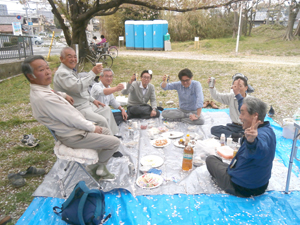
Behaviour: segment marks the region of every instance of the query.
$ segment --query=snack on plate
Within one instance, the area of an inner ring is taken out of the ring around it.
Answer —
[[[183,145],[184,145],[184,140],[182,139],[181,138],[178,142],[178,144]]]
[[[161,133],[168,131],[168,128],[164,127],[158,127],[158,129],[160,132]]]
[[[153,174],[149,173],[145,173],[147,174],[142,175],[142,177],[140,177],[138,181],[138,185],[141,187],[147,187],[145,188],[154,187],[158,185],[159,185],[159,180],[157,176],[153,176]]]
[[[160,132],[158,128],[152,127],[154,128],[149,129],[148,131],[152,133],[154,135],[161,133]]]
[[[163,146],[167,144],[168,144],[168,140],[166,139],[157,139],[159,140],[155,140],[154,145],[157,146]]]
[[[173,122],[171,123],[167,121],[164,121],[164,124],[167,128],[172,129],[174,128],[176,124]]]

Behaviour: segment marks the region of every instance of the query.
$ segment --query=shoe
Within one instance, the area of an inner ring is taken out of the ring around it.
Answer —
[[[209,106],[210,104],[210,102],[209,101],[205,101],[203,104],[203,108],[205,108]]]
[[[11,221],[13,219],[9,216],[5,216],[4,218],[0,218],[1,220],[0,221],[0,225],[4,225]]]
[[[112,181],[116,179],[114,174],[112,174],[109,172],[104,164],[99,164],[98,169],[97,167],[96,174],[100,177],[99,181]]]
[[[45,174],[45,169],[43,169],[32,167],[30,167],[25,171],[20,172],[17,174],[25,178],[28,177],[40,176]]]
[[[9,182],[10,182],[13,187],[20,187],[24,186],[26,182],[25,181],[23,177],[21,175],[17,174],[9,174],[8,177]]]
[[[115,135],[117,134],[113,135],[118,138],[123,140],[123,137],[120,135]]]
[[[213,109],[219,109],[219,107],[212,101],[211,100],[210,105],[211,105]]]
[[[111,156],[117,158],[119,157],[122,157],[124,155],[120,152],[118,151],[116,152]]]

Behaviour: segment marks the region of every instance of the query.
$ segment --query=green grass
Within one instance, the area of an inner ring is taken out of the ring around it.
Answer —
[[[153,73],[152,83],[156,86],[157,101],[163,101],[163,107],[169,107],[165,103],[171,99],[176,103],[170,107],[178,107],[178,97],[176,91],[163,91],[159,86],[164,74],[170,75],[170,82],[177,81],[177,73],[184,68],[190,68],[194,74],[194,79],[201,82],[206,101],[211,99],[208,88],[207,80],[209,76],[214,76],[216,80],[216,86],[219,92],[229,92],[231,84],[231,78],[234,73],[241,72],[249,77],[249,83],[256,89],[252,95],[261,99],[274,107],[276,113],[275,118],[279,123],[285,118],[291,117],[300,104],[298,100],[300,79],[299,66],[237,62],[220,62],[189,60],[170,59],[146,57],[131,57],[127,56],[115,58],[113,68],[115,75],[112,87],[121,82],[128,81],[133,73],[140,73],[145,69],[151,69]],[[10,173],[15,173],[25,170],[30,166],[45,168],[48,173],[56,160],[53,150],[54,143],[52,137],[47,129],[33,118],[29,101],[29,84],[24,76],[19,76],[0,83],[0,113],[1,117],[0,128],[0,173],[1,177],[0,184],[1,197],[0,202],[0,215],[10,215],[14,218],[12,224],[16,223],[33,199],[31,195],[43,180],[43,177],[26,179],[26,186],[17,189],[10,186],[6,176]],[[272,30],[268,27],[263,27],[253,31],[252,37],[243,38],[240,45],[240,55],[252,54],[290,56],[299,56],[299,41],[284,42],[278,37],[283,31],[279,29]],[[226,38],[215,40],[201,40],[199,51],[194,49],[194,42],[172,43],[173,51],[189,51],[204,54],[221,54],[232,55],[235,49],[235,40],[231,38]],[[23,135],[31,133],[41,141],[38,147],[32,148],[20,147],[19,143]],[[59,56],[54,56],[49,59],[50,67],[54,72],[59,65]],[[222,109],[227,106],[217,103]],[[269,33],[262,37],[264,31]],[[87,66],[86,71],[91,68]]]
[[[285,28],[281,26],[271,25],[264,25],[253,29],[250,37],[240,36],[239,53],[241,55],[260,55],[283,56],[300,56],[300,43],[298,39],[291,41],[283,41],[282,38],[285,32]],[[227,38],[213,39],[208,39],[200,40],[200,49],[194,49],[194,41],[182,42],[172,42],[172,51],[188,51],[197,52],[203,54],[235,54],[236,42],[236,38],[228,37]]]

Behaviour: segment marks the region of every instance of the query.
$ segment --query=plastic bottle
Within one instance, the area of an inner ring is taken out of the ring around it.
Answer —
[[[187,146],[190,141],[190,136],[191,135],[187,134],[185,140],[185,146]]]
[[[222,133],[220,138],[220,142],[221,146],[225,146],[225,135],[226,134]]]
[[[293,118],[296,123],[300,123],[300,109],[299,107],[293,116]]]
[[[191,170],[192,169],[193,161],[193,155],[194,151],[190,144],[190,142],[184,149],[183,159],[182,164],[182,170],[187,171]]]

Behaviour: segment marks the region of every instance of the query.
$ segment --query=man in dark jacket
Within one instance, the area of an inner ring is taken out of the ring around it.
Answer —
[[[207,157],[206,162],[207,168],[209,172],[215,180],[218,186],[225,191],[230,194],[242,197],[248,197],[263,194],[267,188],[271,175],[272,163],[275,155],[276,143],[276,136],[269,122],[263,122],[267,111],[267,104],[258,99],[253,97],[246,97],[243,102],[241,109],[240,119],[243,124],[243,129],[245,129],[245,135],[241,140],[241,146],[236,155],[232,160],[230,164],[224,163],[219,157],[213,156]]]

